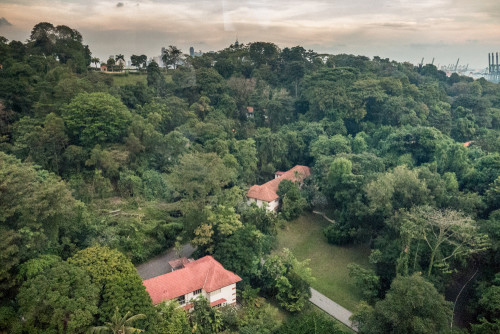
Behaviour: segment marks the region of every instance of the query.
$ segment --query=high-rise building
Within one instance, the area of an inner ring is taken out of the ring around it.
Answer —
[[[194,47],[191,46],[189,50],[189,53],[191,57],[194,57]]]

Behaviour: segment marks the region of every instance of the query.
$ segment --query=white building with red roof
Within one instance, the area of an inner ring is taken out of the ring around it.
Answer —
[[[236,283],[242,280],[239,276],[227,270],[217,261],[211,256],[206,256],[195,261],[183,263],[184,267],[163,275],[142,281],[145,287],[155,305],[164,301],[176,299],[182,307],[188,310],[192,307],[191,300],[196,298],[201,295],[207,299],[212,307],[218,307],[235,304],[236,302]]]
[[[267,211],[277,211],[279,204],[279,197],[277,193],[279,185],[285,179],[302,184],[303,180],[311,175],[310,168],[306,166],[298,165],[286,172],[276,172],[273,180],[261,185],[253,185],[249,190],[247,194],[248,204],[255,202],[259,208],[266,204]]]

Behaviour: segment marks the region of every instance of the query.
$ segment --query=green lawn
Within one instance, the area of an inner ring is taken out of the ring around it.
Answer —
[[[134,85],[138,82],[143,82],[141,83],[147,84],[147,75],[146,73],[143,73],[139,74],[108,74],[113,76],[113,85],[117,87],[120,87],[126,85]],[[165,75],[165,79],[167,83],[172,81],[171,76],[172,75],[166,74]]]
[[[328,244],[322,232],[323,228],[330,223],[320,216],[311,213],[302,216],[295,220],[288,223],[285,229],[279,230],[278,235],[278,249],[285,248],[289,248],[299,260],[310,259],[309,265],[312,270],[313,275],[316,279],[312,286],[314,288],[336,302],[349,310],[353,311],[360,300],[360,296],[348,275],[347,264],[354,262],[367,268],[371,268],[368,259],[371,250],[367,247],[358,245],[346,247],[339,247]]]

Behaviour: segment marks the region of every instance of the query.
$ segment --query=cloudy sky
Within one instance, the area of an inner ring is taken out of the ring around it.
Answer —
[[[218,50],[231,44],[237,37],[240,42],[271,41],[281,47],[301,45],[319,52],[360,54],[372,57],[376,55],[402,61],[419,62],[423,56],[426,63],[435,58],[434,65],[445,65],[456,62],[460,57],[460,63],[477,69],[487,67],[487,53],[500,51],[500,0],[274,0],[244,0],[240,1],[222,0],[121,0],[117,1],[95,0],[0,0],[0,34],[10,39],[25,40],[36,23],[46,21],[56,25],[65,24],[80,31],[94,55],[103,59],[110,55],[121,53],[128,57],[132,54],[144,53],[150,56],[159,55],[161,46],[176,45],[187,53],[190,46],[203,51]]]

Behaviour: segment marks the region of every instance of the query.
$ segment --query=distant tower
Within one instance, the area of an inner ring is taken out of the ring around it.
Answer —
[[[238,37],[236,34],[236,40],[234,44],[234,46],[236,49],[239,48],[239,44]]]
[[[166,50],[165,46],[164,48],[163,46],[161,49],[161,56],[163,56]]]
[[[189,50],[189,53],[191,57],[194,57],[194,47],[191,46]]]

